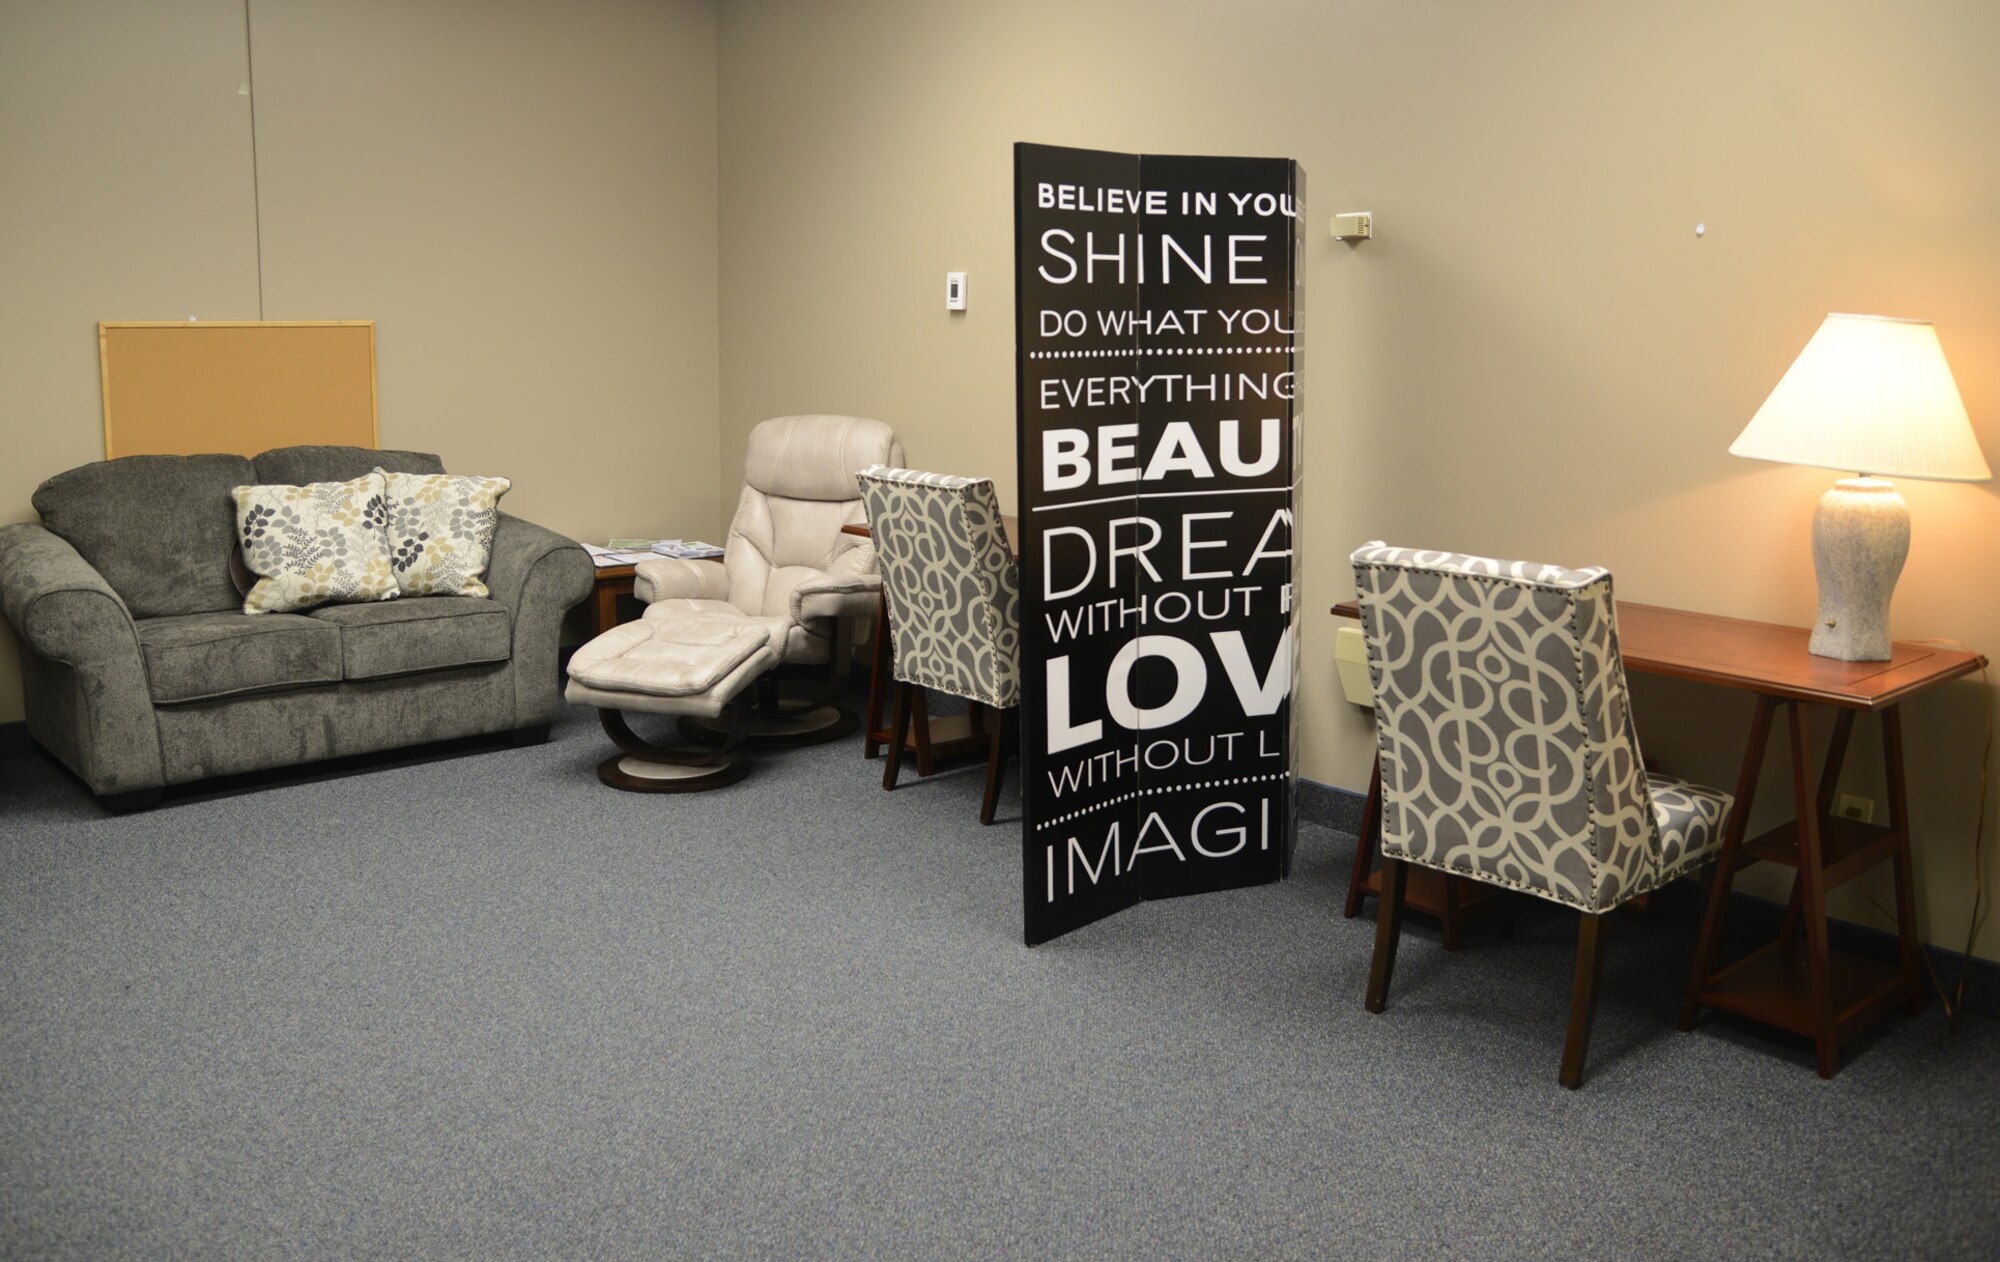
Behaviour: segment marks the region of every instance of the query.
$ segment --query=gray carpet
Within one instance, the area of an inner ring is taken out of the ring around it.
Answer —
[[[1935,1005],[1854,1047],[1834,1081],[1815,1077],[1805,1043],[1713,1017],[1683,1036],[1672,1015],[1693,942],[1684,895],[1614,929],[1584,1090],[1556,1087],[1575,921],[1529,907],[1510,941],[1482,931],[1450,957],[1421,920],[1407,933],[1388,1014],[1361,1009],[1374,922],[1338,914],[1352,839],[1308,828],[1294,878],[1279,886],[1146,905],[1032,951],[1020,946],[1019,829],[977,826],[978,770],[954,771],[885,795],[854,743],[766,755],[742,785],[687,799],[617,794],[593,778],[606,744],[588,712],[567,714],[549,746],[393,764],[363,773],[183,799],[142,817],[106,818],[44,757],[13,742],[0,756],[0,1257],[13,1258],[1094,1257],[1991,1257],[2000,1231],[2000,1026],[1976,1016],[1951,1033]]]

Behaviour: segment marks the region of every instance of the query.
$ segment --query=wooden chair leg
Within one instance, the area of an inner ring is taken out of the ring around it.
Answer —
[[[1446,874],[1442,881],[1441,941],[1444,951],[1453,952],[1459,950],[1462,898],[1465,887],[1464,879]]]
[[[909,692],[913,724],[916,732],[915,745],[916,766],[919,776],[928,778],[934,771],[934,757],[930,726],[928,691],[920,685],[899,683],[898,688]]]
[[[1365,1005],[1368,1012],[1381,1013],[1385,1009],[1387,991],[1393,969],[1400,933],[1400,925],[1408,868],[1404,861],[1384,857],[1381,867],[1382,877],[1375,948]]]
[[[893,716],[883,779],[883,789],[892,791],[896,786],[910,719],[912,686],[898,680],[894,685]]]
[[[1605,915],[1582,913],[1580,923],[1569,1023],[1559,1078],[1562,1087],[1574,1089],[1580,1085],[1582,1067],[1585,1059],[1603,962],[1603,940]]]
[[[885,686],[891,684],[890,642],[885,596],[878,596],[878,609],[872,636],[872,656],[867,705],[866,736],[864,743],[864,758],[873,759],[880,750],[881,742],[875,739],[875,734],[884,730]]]
[[[980,818],[981,825],[990,825],[993,821],[1000,789],[1003,782],[1006,746],[1005,735],[1009,726],[1007,711],[996,712],[991,721],[991,735],[985,789]]]
[[[1381,769],[1379,753],[1374,762],[1361,820],[1345,903],[1344,916],[1351,919],[1358,914],[1364,891],[1363,887],[1373,866],[1376,848],[1376,833],[1379,829],[1381,809]]]

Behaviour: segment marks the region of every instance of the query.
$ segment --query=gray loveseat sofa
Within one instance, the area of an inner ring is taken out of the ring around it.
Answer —
[[[164,786],[448,739],[507,733],[543,740],[558,706],[560,624],[565,612],[593,589],[593,565],[580,545],[541,527],[501,513],[486,574],[490,597],[408,597],[376,603],[325,605],[300,613],[244,614],[235,569],[236,527],[232,487],[248,483],[299,485],[359,478],[378,465],[402,473],[442,473],[436,455],[340,447],[290,447],[258,455],[136,456],[92,463],[48,479],[32,497],[43,523],[0,526],[0,604],[19,641],[28,731],[114,811],[151,805]]]

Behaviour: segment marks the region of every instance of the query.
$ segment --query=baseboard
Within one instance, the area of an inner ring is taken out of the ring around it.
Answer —
[[[1365,798],[1363,794],[1306,779],[1300,777],[1297,790],[1300,822],[1328,828],[1351,836],[1358,836]]]

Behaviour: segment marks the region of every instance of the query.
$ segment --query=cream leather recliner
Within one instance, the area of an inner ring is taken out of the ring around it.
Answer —
[[[901,465],[904,452],[890,427],[876,420],[838,415],[801,415],[764,420],[750,433],[742,493],[725,543],[722,563],[663,558],[639,564],[634,589],[648,621],[753,625],[765,631],[780,665],[762,688],[748,738],[755,744],[797,744],[833,739],[856,728],[859,718],[836,703],[846,686],[854,619],[877,615],[880,584],[873,546],[867,538],[843,533],[841,527],[866,521],[855,471],[874,464]],[[824,684],[803,699],[780,700],[780,679],[822,665]]]

